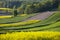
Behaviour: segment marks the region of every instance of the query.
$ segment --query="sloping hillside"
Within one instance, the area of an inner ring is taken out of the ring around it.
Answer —
[[[1,24],[0,26],[1,30],[0,28],[1,32],[7,32],[18,31],[45,31],[45,30],[58,31],[56,29],[60,30],[59,28],[60,26],[60,12],[56,12],[50,16],[48,14],[49,17],[43,20],[39,21],[38,21],[37,17],[38,17],[37,15],[36,20],[30,21],[23,22],[25,21],[21,22],[19,22],[7,24]],[[30,19],[30,18],[31,17],[27,18]],[[34,17],[33,15],[32,17]],[[43,13],[42,12],[42,14],[43,14]],[[45,14],[46,14],[46,13],[45,12]],[[36,15],[35,14],[35,16],[36,16]],[[40,15],[40,17],[41,17],[41,16]],[[27,20],[27,19],[26,18],[26,20]],[[21,23],[22,23],[22,24],[21,25]],[[5,25],[5,26],[4,27],[4,25]],[[6,31],[6,30],[7,30],[8,31]]]

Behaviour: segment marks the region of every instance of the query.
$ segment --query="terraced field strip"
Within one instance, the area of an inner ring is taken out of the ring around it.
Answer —
[[[5,18],[3,19],[8,18],[12,18],[12,16],[10,15],[6,15],[8,16],[0,16],[0,19],[2,19]]]
[[[57,27],[48,29],[48,31],[53,31],[51,30],[56,31],[60,32],[60,26]]]
[[[23,31],[43,31],[51,29],[60,27],[60,21],[55,23],[54,23],[47,26],[39,27],[28,29]]]
[[[25,25],[27,25],[39,22],[41,20],[29,20],[25,22],[22,22],[15,23],[7,24],[0,24],[0,26],[5,26],[3,27],[8,26],[9,28],[9,26],[13,27],[14,26]]]
[[[30,20],[26,22],[19,22],[19,23],[14,23],[14,24],[0,24],[0,26],[4,26],[4,27],[0,27],[0,33],[2,33],[3,30],[6,31],[6,32],[9,31],[9,27],[11,27],[11,29],[10,30],[12,30],[12,26],[14,26],[14,28],[18,26],[21,26],[21,25],[29,25],[29,24],[33,24],[39,22],[40,20]],[[5,29],[6,27],[5,26],[7,26],[8,27],[8,29]],[[13,29],[13,30],[15,30]],[[6,30],[7,30],[7,31]]]
[[[7,29],[2,29],[4,30],[15,31],[43,31],[51,29],[58,28],[60,27],[60,21],[57,22],[46,26],[42,26],[38,27],[39,26],[35,27],[30,27],[22,28],[18,28],[18,27],[14,29],[13,27],[8,29],[6,28]]]

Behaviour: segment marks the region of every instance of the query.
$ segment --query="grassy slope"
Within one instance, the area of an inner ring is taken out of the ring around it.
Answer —
[[[42,21],[43,22],[36,23],[31,25],[23,26],[21,27],[31,27],[40,26],[47,25],[53,23],[54,23],[58,20],[60,20],[60,13],[56,13],[54,14],[48,18]]]
[[[56,28],[59,30],[58,28],[60,27],[60,22],[59,21],[60,21],[60,12],[56,13],[50,17],[48,19],[42,22],[43,24],[48,23],[48,24],[52,22],[52,24],[51,25],[41,26],[41,24],[40,24],[40,27],[37,26],[36,28],[32,28],[32,30],[36,29],[36,30],[41,30],[40,28],[42,28],[42,29],[44,28],[45,30],[46,28],[48,29],[50,26],[51,30],[53,29],[52,27],[56,27]],[[57,26],[59,27],[57,28]],[[58,22],[55,21],[58,21]],[[45,27],[47,27],[45,28]],[[59,23],[58,23],[59,22]],[[55,30],[55,29],[54,29]]]
[[[60,12],[56,13],[52,15],[48,18],[44,20],[41,22],[30,25],[21,26],[15,27],[7,27],[3,28],[3,30],[16,31],[21,31],[21,30],[25,31],[28,30],[26,31],[31,30],[47,30],[48,29],[49,31],[49,27],[51,29],[56,27],[56,26],[60,26],[60,22],[56,22],[59,21],[60,21]],[[52,27],[52,25],[53,25],[53,26]],[[58,27],[58,28],[59,28],[60,27]]]
[[[50,29],[50,30],[54,31],[55,30],[56,31],[54,28],[59,28],[60,26],[60,21],[55,23],[54,23],[47,26],[39,27],[32,28],[28,29],[21,29],[20,31],[45,31]],[[20,30],[18,29],[14,30],[14,29],[9,30],[12,31],[18,31]],[[8,30],[8,29],[7,28],[7,30]],[[58,30],[59,30],[60,29],[58,29]],[[53,29],[53,30],[52,30],[52,29]]]
[[[39,27],[29,29],[27,30],[31,30],[35,31],[35,30],[39,31],[43,31],[51,29],[58,28],[60,27],[60,21],[55,23],[54,23],[47,26]],[[53,31],[53,30],[52,29],[52,31]]]
[[[21,21],[26,19],[32,16],[37,15],[35,14],[29,14],[31,15],[21,16],[16,16],[18,17],[11,18],[5,19],[7,18],[3,19],[0,19],[0,24],[3,23],[12,23]]]

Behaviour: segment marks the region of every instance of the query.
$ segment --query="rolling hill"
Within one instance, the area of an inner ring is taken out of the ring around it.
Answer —
[[[32,21],[28,22],[29,21],[23,22],[23,20],[21,26],[19,22],[15,23],[1,24],[0,26],[1,30],[0,28],[1,32],[7,32],[18,31],[45,31],[45,30],[58,31],[54,29],[58,29],[59,31],[60,24],[59,20],[60,22],[60,12],[54,12],[54,14],[53,14],[44,20],[40,21],[39,21],[35,23],[35,21],[30,22]],[[37,18],[39,16],[35,17]],[[32,17],[34,17],[33,15]],[[39,19],[37,19],[35,19],[37,20]],[[36,15],[35,14],[35,16],[36,16]],[[28,17],[28,19],[29,19],[29,18]],[[26,20],[27,20],[27,19],[26,18]],[[33,24],[33,22],[34,22],[34,23]],[[25,23],[25,24],[24,25],[24,23]],[[28,25],[28,23],[29,23],[29,24]],[[15,24],[15,27],[14,25]],[[18,26],[18,24],[19,24],[19,25]],[[5,26],[4,27],[4,25],[5,25]],[[9,25],[10,25],[10,26],[9,27]],[[6,31],[6,30],[7,30],[8,31]]]

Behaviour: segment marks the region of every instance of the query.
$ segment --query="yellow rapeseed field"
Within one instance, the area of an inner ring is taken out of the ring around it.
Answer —
[[[14,26],[18,26],[25,25],[36,23],[40,21],[41,20],[29,20],[25,22],[22,22],[15,23],[7,24],[0,24],[0,26],[12,26],[10,27]]]
[[[0,16],[0,18],[11,18],[13,16]]]
[[[60,32],[52,32],[46,31],[42,31],[40,32],[17,32],[4,34],[0,34],[0,40],[60,40]]]

